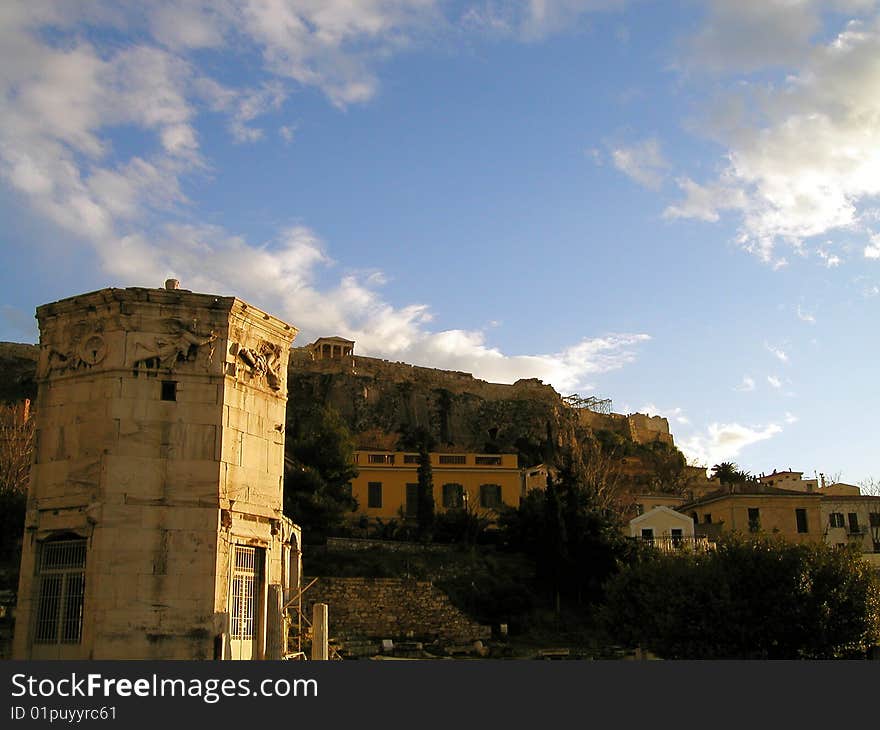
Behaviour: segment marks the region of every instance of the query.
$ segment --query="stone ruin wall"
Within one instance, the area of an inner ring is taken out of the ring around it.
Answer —
[[[395,639],[438,640],[460,643],[491,638],[491,628],[473,621],[451,603],[447,595],[429,581],[397,578],[358,578],[320,577],[317,582],[304,596],[304,614],[311,617],[314,603],[329,604],[329,631],[331,638],[343,640],[354,639]],[[305,577],[303,585],[308,585],[313,578]]]

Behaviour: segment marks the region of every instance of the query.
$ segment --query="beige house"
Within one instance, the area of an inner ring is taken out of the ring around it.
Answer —
[[[852,485],[832,484],[819,491],[823,498],[820,504],[822,517],[825,527],[824,536],[827,544],[840,546],[850,544],[857,545],[865,557],[872,563],[880,567],[880,496],[861,495],[859,488]]]
[[[818,479],[803,479],[803,472],[790,470],[778,471],[774,470],[772,473],[759,475],[757,478],[758,483],[766,486],[793,491],[808,492],[818,491],[819,485]]]
[[[664,551],[679,549],[696,544],[693,519],[666,506],[656,506],[629,521],[630,537],[641,539],[655,546]]]
[[[26,517],[13,656],[24,659],[241,659],[281,657],[287,633],[282,606],[299,584],[299,529],[281,514],[287,359],[297,329],[239,299],[183,291],[171,279],[164,289],[106,289],[39,306],[40,353],[35,413],[37,434]]]
[[[823,539],[823,525],[820,512],[821,497],[818,493],[783,489],[757,484],[738,484],[725,487],[716,492],[680,506],[679,511],[690,516],[696,527],[696,533],[713,538],[722,533],[732,532],[777,535],[793,542],[814,542]]]
[[[524,497],[530,491],[535,489],[543,491],[547,488],[548,477],[554,479],[558,476],[558,468],[542,463],[534,466],[522,469],[522,496]]]

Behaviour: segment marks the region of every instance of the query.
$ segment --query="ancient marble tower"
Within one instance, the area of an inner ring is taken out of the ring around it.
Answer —
[[[295,328],[235,298],[191,293],[170,279],[165,289],[105,289],[38,307],[41,355],[38,368],[37,437],[26,519],[13,655],[17,658],[279,658],[286,634],[282,606],[299,580],[299,530],[281,514],[287,362]]]

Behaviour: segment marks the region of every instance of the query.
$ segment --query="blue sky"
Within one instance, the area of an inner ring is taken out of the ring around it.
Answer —
[[[0,340],[36,341],[33,309],[44,302],[106,286],[156,286],[175,275],[185,288],[241,296],[300,327],[299,345],[328,333],[353,337],[361,354],[460,370],[500,383],[537,376],[562,392],[611,397],[618,412],[646,411],[668,417],[677,443],[695,464],[734,460],[753,473],[791,467],[856,482],[880,475],[874,426],[880,251],[880,8],[875,0],[718,0],[667,2],[596,0],[294,0],[47,3],[0,3],[0,239],[5,265],[0,271]]]

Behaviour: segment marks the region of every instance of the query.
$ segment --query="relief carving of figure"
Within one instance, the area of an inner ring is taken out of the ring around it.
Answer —
[[[274,390],[280,390],[282,386],[280,367],[281,350],[280,346],[267,342],[263,342],[258,349],[242,348],[238,350],[238,356],[251,370],[255,377],[264,377],[269,387]]]
[[[67,335],[58,346],[49,346],[46,364],[46,375],[53,372],[74,371],[83,368],[89,368],[100,363],[106,357],[108,349],[100,329],[92,322],[85,321],[76,323],[61,332]]]
[[[199,348],[213,343],[218,337],[212,330],[209,334],[199,334],[194,325],[191,329],[176,319],[170,319],[165,323],[170,334],[158,336],[147,342],[139,341],[134,342],[131,367],[140,367],[173,369],[178,363],[192,362],[196,359]],[[207,354],[208,363],[212,360],[214,349],[212,345]]]

